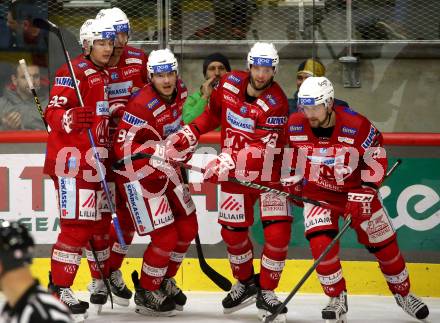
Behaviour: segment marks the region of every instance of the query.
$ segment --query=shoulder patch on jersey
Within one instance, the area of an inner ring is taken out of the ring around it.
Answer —
[[[165,111],[166,107],[165,104],[164,104],[154,111],[153,112],[153,116],[156,117],[161,113],[164,111]]]
[[[140,70],[141,68],[137,66],[126,66],[128,67],[124,67],[121,69],[123,78],[128,78],[134,75],[136,75],[140,74]]]
[[[261,99],[257,99],[256,104],[259,106],[266,112],[269,110],[269,106],[262,100]]]
[[[269,117],[266,119],[266,123],[270,125],[284,125],[286,123],[287,119],[287,117],[283,116],[271,116],[273,117]]]
[[[226,82],[224,82],[223,85],[223,87],[227,89],[236,94],[238,94],[240,90],[236,87],[230,83]]]
[[[88,76],[97,72],[96,70],[90,68],[86,70],[85,69],[84,73],[87,77]]]
[[[304,130],[304,126],[300,124],[296,125],[291,125],[289,126],[289,130],[287,130],[291,133],[296,133],[303,132]]]
[[[226,113],[226,117],[227,121],[233,128],[247,132],[252,133],[256,132],[255,131],[255,122],[253,119],[249,118],[245,118],[237,114],[228,108]]]
[[[128,50],[127,52],[129,55],[138,56],[138,57],[141,56],[141,52],[131,51],[133,50]]]
[[[81,62],[77,64],[78,67],[82,69],[88,66],[89,65],[85,62]]]
[[[160,102],[159,99],[155,98],[154,98],[153,99],[149,101],[146,105],[146,107],[150,110],[154,109]]]
[[[355,136],[357,133],[357,129],[355,128],[344,126],[342,126],[341,129],[342,133],[348,135]]]
[[[103,80],[101,76],[99,75],[94,75],[90,77],[88,77],[88,82],[90,87],[92,87],[96,85],[103,84]]]
[[[238,77],[232,74],[228,76],[227,79],[228,80],[236,84],[239,84],[241,82],[241,78]]]
[[[73,85],[74,83],[71,77],[55,77],[55,86],[65,87],[72,88],[73,90],[74,86]]]
[[[96,104],[96,115],[99,116],[107,116],[110,114],[109,111],[109,106],[108,101],[97,101]]]
[[[122,119],[125,122],[131,125],[136,126],[140,126],[148,123],[147,122],[147,121],[138,117],[135,116],[126,111],[125,110]]]
[[[353,110],[349,107],[345,106],[347,107],[344,107],[343,111],[351,115],[355,115],[359,114],[357,112]]]
[[[125,59],[126,64],[142,64],[142,60],[138,58],[129,58]]]
[[[375,139],[377,134],[378,134],[378,131],[371,123],[369,132],[367,136],[367,137],[361,145],[364,149],[371,147]]]
[[[277,102],[274,97],[270,94],[267,94],[265,97],[269,103],[269,104],[273,106],[277,104]]]

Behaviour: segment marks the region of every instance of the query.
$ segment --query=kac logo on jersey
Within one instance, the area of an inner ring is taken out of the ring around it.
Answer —
[[[287,117],[283,117],[285,116],[281,117],[268,117],[266,121],[267,124],[272,125],[284,125],[286,123],[287,119]]]
[[[229,75],[227,79],[231,81],[236,84],[239,84],[241,81],[241,79],[236,76],[231,74],[232,75]]]
[[[298,105],[307,106],[313,106],[317,105],[315,103],[315,99],[313,98],[298,98]]]
[[[249,118],[244,118],[239,115],[235,113],[231,110],[227,108],[227,112],[226,117],[229,124],[234,128],[243,131],[247,132],[252,133],[255,131],[255,122],[253,119]]]
[[[112,80],[116,80],[119,79],[119,75],[118,72],[112,72],[111,74],[111,78]]]
[[[266,96],[267,101],[268,99],[269,104],[273,106],[277,104],[276,100],[274,99],[272,95],[268,94]]]
[[[254,57],[253,60],[253,64],[259,66],[272,66],[273,61],[274,60],[270,58],[258,57]]]
[[[292,133],[294,133],[303,132],[304,128],[304,126],[302,125],[291,125],[289,128],[289,132]]]
[[[240,113],[244,115],[244,114],[248,113],[246,112],[248,111],[246,106],[242,106],[240,109]]]
[[[178,111],[177,110],[173,110],[172,114],[174,118],[176,118],[178,114]]]
[[[73,89],[74,88],[73,83],[74,85],[72,78],[70,77],[55,77],[55,85],[58,86],[64,87],[68,87]]]
[[[125,111],[123,116],[122,119],[125,122],[131,125],[135,126],[139,126],[143,125],[147,123],[148,122],[131,114],[126,111]]]
[[[160,99],[154,98],[148,102],[146,106],[147,106],[149,110],[151,110],[157,106],[160,103],[159,100]]]

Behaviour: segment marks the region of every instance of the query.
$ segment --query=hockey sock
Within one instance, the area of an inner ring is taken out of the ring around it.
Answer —
[[[147,290],[153,291],[159,288],[167,271],[171,252],[174,250],[177,244],[178,237],[177,232],[173,223],[157,230],[151,233],[151,242],[144,253],[143,260],[140,282],[141,287]]]
[[[165,277],[174,277],[176,274],[184,258],[192,240],[194,239],[198,231],[198,227],[196,214],[194,212],[188,216],[184,216],[176,217],[175,222],[175,226],[177,230],[178,240],[176,246],[170,255],[170,259],[167,272]]]
[[[291,222],[283,221],[272,223],[264,227],[264,235],[265,241],[261,260],[260,281],[261,289],[273,290],[277,287],[285,264],[291,232]]]
[[[410,282],[408,272],[406,268],[405,260],[401,254],[396,239],[391,242],[383,247],[377,248],[374,250],[374,254],[378,260],[380,268],[386,280],[390,290],[393,294],[397,293],[405,297],[409,292],[410,288]]]
[[[339,242],[337,242],[323,260],[319,264],[316,269],[317,275],[325,294],[330,297],[337,297],[342,291],[346,290],[346,285],[345,280],[343,277],[339,256]],[[315,260],[320,256],[325,249],[331,242],[333,238],[330,234],[324,233],[318,233],[313,235],[309,236],[309,241],[312,254]]]
[[[234,278],[242,282],[248,281],[254,272],[253,267],[253,247],[248,237],[248,228],[232,228],[222,226],[221,233],[222,237],[227,246],[229,260]]]
[[[110,272],[116,271],[120,268],[125,257],[132,242],[134,236],[135,230],[133,225],[133,221],[129,212],[126,207],[118,207],[118,217],[124,240],[126,247],[124,248],[119,244],[116,232],[113,226],[110,227],[110,257],[109,262]]]

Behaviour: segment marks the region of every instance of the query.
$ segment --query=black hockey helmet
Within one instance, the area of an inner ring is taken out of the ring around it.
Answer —
[[[25,226],[16,222],[4,221],[0,223],[0,260],[2,267],[1,275],[10,270],[22,267],[31,263],[32,262],[34,241],[27,230]]]

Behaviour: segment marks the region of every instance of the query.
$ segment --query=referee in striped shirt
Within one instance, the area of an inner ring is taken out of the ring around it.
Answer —
[[[70,313],[69,309],[56,298],[43,289],[36,280],[32,277],[29,265],[32,261],[32,251],[34,244],[33,240],[24,226],[16,222],[11,222],[5,221],[0,224],[0,289],[4,294],[6,298],[6,302],[3,308],[0,304],[0,323],[57,323],[74,322]]]

